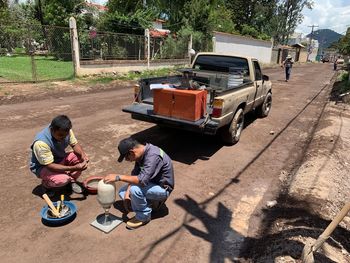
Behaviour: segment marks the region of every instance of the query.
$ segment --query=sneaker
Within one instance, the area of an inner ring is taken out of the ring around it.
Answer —
[[[134,229],[138,228],[148,223],[150,220],[145,221],[141,221],[137,219],[135,217],[131,218],[128,222],[127,220],[126,227],[131,230]]]
[[[83,193],[83,189],[78,183],[74,182],[71,183],[71,188],[74,193],[79,194]]]

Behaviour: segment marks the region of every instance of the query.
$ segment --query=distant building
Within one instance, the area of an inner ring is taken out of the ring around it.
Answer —
[[[150,29],[150,36],[154,38],[165,38],[170,34],[170,30],[164,29],[163,28],[163,23],[165,23],[165,21],[160,19],[158,19],[153,22],[153,27],[154,28]]]
[[[317,56],[319,47],[319,43],[318,40],[314,39],[311,39],[311,43],[310,45],[310,40],[309,38],[305,39],[307,40],[308,46],[307,50],[309,54],[308,59],[310,61],[316,61]]]
[[[317,56],[318,54],[319,44],[318,40],[314,39],[311,40],[311,42],[310,42],[310,38],[303,37],[303,33],[300,33],[294,32],[289,38],[288,44],[294,47],[300,46],[298,47],[304,47],[305,44],[307,44],[306,48],[307,50],[308,56],[308,60],[311,61],[316,61],[316,59],[319,60],[319,56]]]
[[[83,9],[81,10],[81,14],[92,14],[94,18],[99,17],[99,15],[102,13],[108,11],[108,9],[106,6],[94,3],[90,0],[86,0],[84,6],[83,4]]]
[[[301,44],[303,39],[303,33],[299,33],[295,32],[290,36],[289,37],[288,45],[292,46],[293,45],[297,44]]]

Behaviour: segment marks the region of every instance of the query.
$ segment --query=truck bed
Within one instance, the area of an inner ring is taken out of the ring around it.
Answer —
[[[153,105],[142,103],[135,103],[131,105],[123,108],[123,112],[131,113],[131,118],[138,120],[150,122],[162,125],[169,126],[186,130],[190,131],[199,132],[206,134],[213,135],[215,134],[218,128],[218,123],[215,122],[208,119],[205,125],[203,125],[207,118],[202,118],[196,121],[190,121],[178,119],[173,118],[154,114],[153,109]]]

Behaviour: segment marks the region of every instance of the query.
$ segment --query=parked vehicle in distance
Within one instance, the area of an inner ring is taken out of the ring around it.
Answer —
[[[198,132],[211,135],[219,134],[224,142],[228,144],[234,144],[238,142],[244,126],[244,115],[255,109],[261,117],[266,117],[270,113],[272,102],[272,86],[268,76],[264,75],[257,59],[241,56],[236,56],[204,52],[206,53],[198,53],[192,63],[191,68],[179,70],[182,74],[155,78],[141,79],[134,90],[135,102],[121,110],[130,114],[133,119],[155,123],[160,125]]]
[[[342,58],[338,58],[336,61],[337,64],[339,65],[343,65],[344,63],[344,59]]]
[[[324,63],[327,62],[331,61],[329,59],[329,57],[323,57],[321,61]]]

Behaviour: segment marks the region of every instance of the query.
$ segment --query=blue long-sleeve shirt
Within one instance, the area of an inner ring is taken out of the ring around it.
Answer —
[[[172,162],[170,158],[163,150],[158,147],[151,144],[145,144],[145,150],[144,155],[140,161],[136,162],[133,170],[131,174],[137,176],[141,184],[145,186],[150,182],[162,186],[163,188],[167,188],[170,193],[174,188],[174,172]]]

